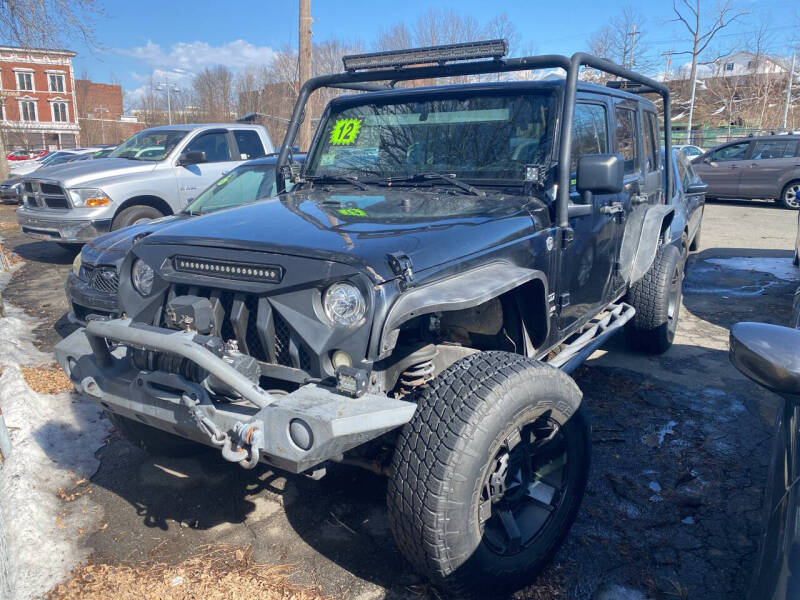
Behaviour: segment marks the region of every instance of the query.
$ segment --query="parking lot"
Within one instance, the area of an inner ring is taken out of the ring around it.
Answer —
[[[791,261],[797,216],[770,203],[731,202],[706,205],[700,251],[689,256],[676,344],[663,356],[647,357],[626,352],[620,338],[595,355],[575,374],[590,412],[594,450],[589,487],[577,521],[555,561],[521,598],[736,598],[743,596],[754,565],[761,523],[761,501],[770,448],[771,427],[778,400],[749,382],[730,365],[727,355],[728,327],[737,321],[752,320],[784,324],[789,321],[792,294],[800,279]],[[114,564],[158,560],[177,563],[207,544],[248,545],[259,563],[292,565],[297,582],[319,585],[324,595],[362,599],[436,597],[402,559],[391,538],[385,508],[385,482],[376,476],[347,467],[332,468],[321,482],[260,469],[245,471],[205,454],[197,459],[153,459],[113,434],[97,452],[101,465],[89,484],[92,507],[103,510],[96,529],[80,534],[92,562]],[[75,255],[55,245],[24,239],[15,226],[14,207],[0,206],[0,239],[24,261],[3,292],[4,302],[21,308],[36,319],[35,344],[46,353],[70,328],[62,285]]]

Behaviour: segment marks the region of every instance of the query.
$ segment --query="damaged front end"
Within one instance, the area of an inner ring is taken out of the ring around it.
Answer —
[[[91,320],[85,329],[79,329],[57,345],[55,351],[58,362],[81,393],[110,411],[164,431],[218,448],[225,459],[251,469],[261,461],[292,472],[303,472],[329,460],[340,460],[345,452],[409,421],[415,410],[415,404],[372,393],[349,394],[336,389],[336,384],[307,383],[288,393],[268,392],[259,386],[258,367],[251,358],[239,353],[235,344],[226,344],[218,337],[192,331],[163,328],[133,322],[129,319]],[[196,319],[183,315],[172,313],[171,318]]]

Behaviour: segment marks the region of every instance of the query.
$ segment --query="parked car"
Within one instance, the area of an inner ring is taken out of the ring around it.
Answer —
[[[346,462],[388,475],[388,519],[400,549],[413,565],[444,589],[483,597],[527,585],[557,551],[577,513],[588,476],[591,437],[577,384],[568,374],[626,323],[639,350],[664,353],[673,342],[680,304],[683,262],[678,249],[662,240],[675,208],[663,202],[671,197],[674,175],[669,147],[661,167],[657,105],[635,93],[577,81],[580,68],[588,66],[634,82],[634,91],[659,94],[664,104],[664,138],[670,140],[669,93],[666,85],[589,55],[506,58],[508,43],[497,40],[345,57],[345,72],[312,78],[302,85],[277,163],[278,190],[287,181],[297,186],[280,198],[181,221],[137,241],[119,269],[118,299],[125,318],[90,321],[56,345],[56,359],[79,390],[106,409],[121,434],[151,451],[177,452],[199,442],[219,449],[224,459],[252,469],[261,461],[291,471],[323,476],[327,462]],[[323,87],[367,91],[333,99],[325,110],[302,169],[288,160],[311,93]],[[566,79],[551,81],[475,81],[475,75],[556,68],[567,71]],[[457,76],[470,84],[394,89],[377,83]]]
[[[29,160],[33,157],[31,151],[25,150],[19,150],[9,153],[6,157],[7,161],[12,161]]]
[[[672,147],[680,151],[691,160],[699,156],[700,156],[706,152],[703,148],[695,145],[677,145]]]
[[[9,179],[0,183],[0,202],[7,204],[19,204],[19,193],[21,182],[19,179]]]
[[[23,233],[36,238],[65,244],[84,243],[102,233],[176,213],[184,208],[190,199],[226,172],[247,160],[264,156],[274,149],[266,129],[258,125],[224,124],[176,125],[147,129],[136,134],[120,145],[103,160],[78,162],[54,168],[44,168],[24,178],[21,194],[24,204],[17,210],[17,218]],[[139,155],[146,148],[147,156]]]
[[[65,284],[66,294],[72,309],[68,317],[71,322],[85,325],[87,316],[94,315],[118,317],[117,291],[120,265],[133,244],[144,236],[160,231],[172,224],[220,210],[251,203],[277,195],[275,168],[277,156],[272,155],[244,163],[219,180],[213,183],[184,209],[174,215],[138,224],[102,235],[84,245],[76,257]],[[305,154],[295,154],[294,160],[297,165],[305,161]]]
[[[751,600],[796,600],[800,595],[800,551],[800,458],[800,330],[763,323],[737,323],[730,330],[730,359],[734,366],[752,380],[783,398],[775,423],[772,456],[766,484],[763,511],[764,530],[755,574],[748,597]]]
[[[673,149],[673,162],[675,186],[675,190],[671,203],[675,208],[674,216],[670,226],[670,242],[676,245],[685,259],[690,251],[698,250],[700,245],[700,237],[707,185],[695,173],[691,162],[683,152],[677,149]]]
[[[708,186],[707,198],[774,199],[787,209],[800,210],[800,136],[773,135],[741,139],[721,145],[707,152],[693,162],[694,169]]]
[[[10,169],[10,176],[21,178],[36,171],[41,168],[47,167],[51,167],[67,163],[77,158],[96,152],[98,148],[74,148],[76,149],[61,150],[53,152],[41,157],[13,165]]]

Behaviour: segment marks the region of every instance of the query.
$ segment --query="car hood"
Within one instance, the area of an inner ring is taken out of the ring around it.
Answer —
[[[147,237],[142,244],[206,246],[258,251],[339,261],[361,267],[378,281],[396,277],[387,264],[387,254],[397,252],[408,255],[416,272],[531,235],[539,221],[528,209],[528,201],[520,195],[492,194],[482,197],[425,190],[379,188],[375,191],[337,194],[326,191],[296,191],[278,198],[227,210],[180,222]]]
[[[94,265],[113,265],[118,267],[135,242],[142,238],[184,219],[191,218],[186,215],[178,214],[134,225],[101,235],[84,245],[81,254],[83,263]]]
[[[23,176],[28,174],[37,170],[42,166],[41,162],[35,161],[27,161],[22,164],[9,164],[9,174],[12,176]]]
[[[75,187],[88,183],[124,175],[144,173],[152,171],[157,163],[153,162],[137,161],[119,158],[108,158],[100,160],[88,160],[41,168],[36,171],[36,178],[56,180],[66,187]]]

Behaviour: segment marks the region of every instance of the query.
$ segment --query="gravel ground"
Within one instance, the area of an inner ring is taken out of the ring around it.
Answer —
[[[755,560],[761,521],[761,501],[770,449],[772,423],[779,401],[742,377],[727,361],[727,338],[730,325],[743,319],[787,324],[791,307],[791,295],[800,278],[791,263],[796,216],[767,203],[728,203],[706,206],[701,251],[689,256],[681,319],[675,346],[662,357],[645,357],[628,353],[619,339],[597,353],[574,375],[584,392],[593,427],[594,456],[588,491],[577,521],[555,561],[532,586],[518,595],[522,598],[743,598]],[[384,508],[385,483],[374,475],[347,468],[336,468],[320,481],[259,469],[249,473],[222,463],[211,453],[199,459],[155,460],[114,436],[98,453],[100,468],[91,481],[92,501],[102,508],[106,527],[85,533],[83,540],[95,563],[134,565],[153,560],[175,563],[192,557],[197,548],[209,542],[251,546],[255,561],[273,565],[294,564],[296,582],[320,586],[325,595],[359,599],[436,597],[409,568],[393,545]],[[57,247],[27,240],[1,223],[13,221],[13,209],[0,206],[0,233],[7,246],[26,260],[4,292],[6,300],[42,320],[35,333],[38,347],[47,351],[69,329],[64,316],[63,282],[74,255]]]

